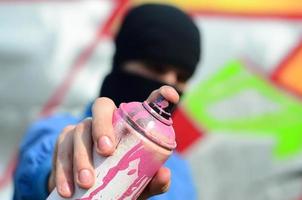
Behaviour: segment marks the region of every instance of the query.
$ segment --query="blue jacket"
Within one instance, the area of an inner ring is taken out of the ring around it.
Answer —
[[[57,115],[42,119],[34,123],[27,131],[20,145],[19,160],[14,176],[14,200],[45,200],[49,194],[47,189],[48,179],[51,169],[52,163],[52,158],[55,146],[56,140],[62,129],[67,125],[78,123],[83,118],[79,118],[69,115]],[[183,199],[193,200],[197,198],[196,193],[187,163],[178,155],[175,152],[168,160],[165,165],[165,166],[169,167],[172,173],[172,180],[170,189],[167,193],[153,197],[152,200],[185,200]],[[84,114],[84,118],[92,115],[89,107],[88,111]]]

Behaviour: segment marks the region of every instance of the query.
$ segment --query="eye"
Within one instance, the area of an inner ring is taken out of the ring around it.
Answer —
[[[177,75],[177,79],[178,81],[183,83],[187,81],[188,81],[189,77],[190,77],[187,73],[179,71],[178,71]]]
[[[145,66],[155,74],[163,74],[171,70],[176,71],[177,77],[178,82],[184,83],[189,80],[189,79],[191,75],[190,73],[186,71],[181,69],[178,67],[172,66],[168,66],[163,64],[147,62],[146,64],[145,62]]]
[[[153,64],[155,65],[151,65],[149,66],[152,71],[157,74],[161,74],[167,72],[168,70],[168,68],[162,65],[158,64]]]

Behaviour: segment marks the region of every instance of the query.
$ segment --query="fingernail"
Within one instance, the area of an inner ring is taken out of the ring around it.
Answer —
[[[81,169],[83,170],[80,170],[78,178],[79,178],[79,181],[83,184],[89,184],[91,181],[92,176],[90,171],[86,169]]]
[[[65,195],[66,196],[70,196],[71,194],[71,189],[68,183],[66,182],[65,182],[61,184],[59,188],[60,188],[61,194]]]
[[[111,152],[111,151],[113,147],[113,146],[112,142],[108,136],[103,136],[99,139],[98,144],[98,149],[99,149],[101,153],[107,153]]]

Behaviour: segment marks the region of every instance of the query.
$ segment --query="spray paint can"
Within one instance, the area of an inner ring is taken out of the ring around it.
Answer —
[[[171,112],[173,104],[167,101],[163,96],[159,95],[154,101],[150,102],[146,101],[142,103],[138,102],[122,103],[118,109],[114,112],[113,121],[114,131],[119,142],[113,155],[109,157],[103,157],[96,154],[94,150],[94,163],[96,175],[96,184],[87,191],[76,186],[75,194],[70,198],[64,198],[60,197],[55,189],[46,200],[72,199],[79,200],[114,200],[137,199],[143,190],[147,185],[158,170],[164,163],[172,153],[173,149],[176,147],[175,134],[172,125]]]

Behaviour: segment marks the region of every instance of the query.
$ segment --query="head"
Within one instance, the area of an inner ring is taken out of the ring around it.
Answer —
[[[127,90],[127,85],[130,87],[129,90],[134,90],[142,95],[135,99],[140,101],[146,98],[151,91],[163,85],[170,85],[176,88],[179,92],[183,92],[186,87],[187,82],[194,72],[200,57],[200,35],[198,29],[190,17],[178,8],[169,5],[151,4],[146,4],[132,9],[127,13],[115,38],[115,45],[116,49],[113,59],[113,66],[111,74],[105,80],[101,94],[103,96],[108,96],[112,98],[117,95],[106,92],[104,87],[109,84],[111,78],[111,85],[115,82],[125,83],[123,89]],[[126,99],[122,101],[130,101],[131,99]]]

